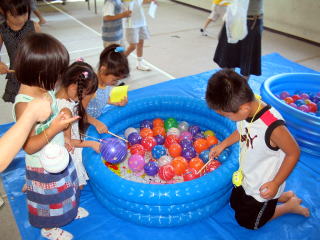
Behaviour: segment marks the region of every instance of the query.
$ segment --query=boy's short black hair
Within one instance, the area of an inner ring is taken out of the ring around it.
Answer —
[[[27,12],[30,19],[31,8],[31,4],[30,0],[1,0],[0,6],[5,18],[7,18],[7,13],[10,12],[12,16],[20,16],[26,14]]]
[[[67,68],[69,63],[69,56],[68,52],[61,42],[49,35],[44,33],[29,33],[22,41],[17,51],[14,67],[17,79],[21,83],[30,86],[37,86],[49,90],[53,90],[57,81],[61,79],[63,74]]]
[[[111,74],[115,76],[124,78],[128,76],[129,74],[129,66],[127,58],[127,56],[125,56],[123,51],[116,51],[116,47],[117,48],[121,46],[117,44],[111,44],[102,51],[100,55],[99,67],[99,71],[102,66],[106,67],[106,72],[103,74],[107,75]]]
[[[208,82],[205,98],[208,105],[211,109],[215,110],[219,110],[225,112],[231,112],[235,113],[239,111],[240,106],[246,103],[253,101],[255,98],[254,94],[248,83],[246,79],[232,70],[224,69],[219,71],[212,75]]]

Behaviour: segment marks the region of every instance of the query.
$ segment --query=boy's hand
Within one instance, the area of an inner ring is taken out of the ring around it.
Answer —
[[[106,133],[108,133],[108,128],[105,124],[98,120],[97,120],[95,124],[94,125],[99,134]]]
[[[265,183],[259,188],[260,194],[261,197],[265,199],[271,199],[277,194],[279,186],[273,181],[272,181]]]
[[[211,160],[219,156],[221,153],[221,152],[226,148],[221,145],[223,144],[219,144],[217,145],[211,149],[209,155],[209,159]]]
[[[132,11],[128,10],[126,11],[125,11],[122,13],[123,17],[123,18],[130,17],[131,17]]]

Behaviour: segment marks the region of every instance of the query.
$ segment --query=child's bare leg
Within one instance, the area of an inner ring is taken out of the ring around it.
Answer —
[[[203,28],[205,31],[208,26],[213,20],[209,18],[208,17],[207,21],[206,21],[204,26]]]
[[[130,43],[124,54],[127,56],[128,56],[137,48],[137,44],[133,43]]]
[[[137,57],[142,57],[143,56],[143,52],[144,40],[139,40],[138,45],[137,43],[137,48],[136,53],[137,51]]]
[[[301,206],[300,204],[302,200],[294,196],[295,197],[292,197],[287,201],[285,203],[281,204],[276,207],[275,212],[272,218],[273,219],[288,213],[292,213],[302,215],[306,217],[309,217],[310,215],[309,209]]]
[[[288,191],[283,193],[281,193],[283,194],[279,197],[278,202],[283,202],[281,203],[287,202],[290,198],[295,197],[296,197],[295,193],[292,191]]]
[[[34,9],[36,10],[33,10],[33,13],[37,16],[39,20],[39,24],[41,25],[46,23],[46,21],[39,10],[38,9]]]

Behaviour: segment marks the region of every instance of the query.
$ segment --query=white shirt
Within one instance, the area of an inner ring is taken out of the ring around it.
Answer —
[[[137,28],[142,27],[147,25],[146,20],[142,6],[143,2],[143,0],[126,0],[123,2],[124,10],[124,11],[128,10],[132,11],[131,17],[125,18],[124,19],[124,27],[127,28]]]
[[[114,16],[115,14],[115,7],[113,3],[114,2],[108,1],[104,4],[102,12],[103,14],[103,16]]]
[[[240,163],[244,178],[242,184],[243,187],[247,195],[254,197],[258,202],[264,202],[268,200],[261,198],[259,188],[265,183],[273,180],[279,169],[284,159],[285,154],[281,149],[275,148],[270,145],[270,137],[273,130],[277,127],[284,124],[283,119],[279,112],[269,106],[266,106],[257,114],[256,119],[251,124],[249,120],[245,120],[237,123],[237,128],[242,137],[241,148],[243,156]],[[283,192],[285,185],[285,181],[279,188],[275,198],[279,198]],[[246,142],[243,138],[247,135]]]

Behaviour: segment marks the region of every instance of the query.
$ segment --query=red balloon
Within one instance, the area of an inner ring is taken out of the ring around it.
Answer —
[[[169,147],[168,150],[170,154],[173,158],[180,156],[182,151],[182,146],[181,148],[180,144],[176,143],[172,143]]]
[[[173,166],[175,174],[179,176],[181,176],[184,172],[187,167],[188,167],[188,163],[186,159],[183,157],[179,156],[179,157],[174,158],[171,163],[172,167]]]
[[[145,151],[144,147],[140,144],[135,144],[129,148],[131,155],[136,154],[143,156],[145,156],[146,149]]]
[[[166,148],[169,148],[170,145],[174,143],[178,143],[179,141],[179,137],[175,135],[170,135],[166,137],[164,145]]]
[[[204,166],[204,164],[202,160],[200,158],[196,157],[194,158],[192,158],[189,163],[189,167],[194,169],[198,171]]]
[[[221,164],[218,160],[212,160],[205,168],[205,172],[211,172],[218,168]]]
[[[141,144],[144,148],[145,149],[148,151],[151,151],[153,147],[157,144],[154,138],[149,136],[144,138],[143,138],[141,142]]]
[[[158,174],[161,179],[167,181],[171,180],[175,175],[174,169],[172,165],[168,164],[168,165],[161,166],[159,169],[159,170]]]
[[[196,170],[192,168],[187,168],[184,173],[183,175],[184,181],[189,181],[197,178],[200,177],[200,173],[199,175]]]
[[[201,153],[203,151],[207,150],[209,146],[207,140],[202,138],[200,138],[194,141],[194,147],[197,153]]]

